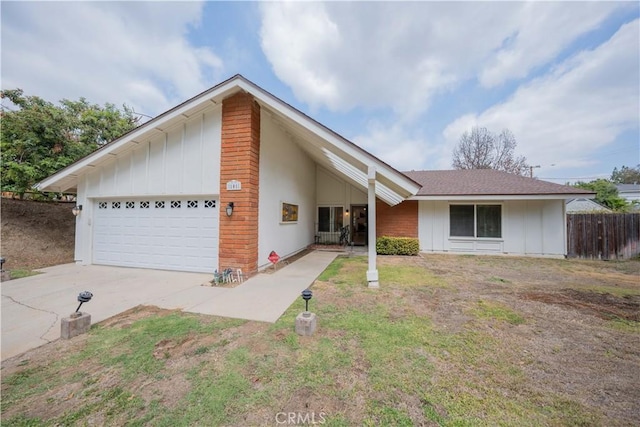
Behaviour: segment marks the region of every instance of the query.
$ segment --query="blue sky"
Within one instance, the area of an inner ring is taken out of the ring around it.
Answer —
[[[126,104],[147,115],[156,115],[235,74],[241,74],[401,170],[451,168],[451,154],[462,133],[477,124],[498,132],[508,127],[518,139],[517,154],[525,156],[539,178],[560,182],[608,177],[615,166],[640,164],[640,6],[638,2],[328,2],[174,2],[1,2],[2,43],[2,89],[18,87],[51,101],[84,97],[94,103]]]

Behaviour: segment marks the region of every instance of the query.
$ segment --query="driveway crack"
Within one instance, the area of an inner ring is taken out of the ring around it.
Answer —
[[[43,337],[55,326],[60,316],[56,313],[48,310],[46,310],[35,307],[29,305],[16,300],[12,297],[7,295],[2,295],[9,299],[13,302],[24,307],[34,310],[39,311],[46,313],[53,314],[55,317],[54,321],[51,324],[43,334],[39,338],[44,341],[48,343],[53,342]]]

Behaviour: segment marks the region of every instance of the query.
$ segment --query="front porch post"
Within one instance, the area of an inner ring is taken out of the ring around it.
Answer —
[[[369,288],[378,288],[379,286],[377,265],[376,238],[376,196],[375,192],[376,172],[375,167],[369,165],[368,172],[368,243],[368,261],[367,280]]]

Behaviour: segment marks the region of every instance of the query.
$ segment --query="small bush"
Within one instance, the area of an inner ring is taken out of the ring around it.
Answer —
[[[419,240],[415,238],[401,237],[390,237],[384,236],[377,239],[376,246],[377,253],[381,255],[418,255],[419,251]]]

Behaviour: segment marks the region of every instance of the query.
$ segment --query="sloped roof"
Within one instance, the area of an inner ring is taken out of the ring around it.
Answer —
[[[611,209],[601,205],[595,201],[584,198],[575,198],[567,201],[566,206],[566,213],[573,212],[612,212]]]
[[[573,187],[489,169],[476,169],[474,170],[446,170],[424,171],[409,171],[403,173],[423,186],[413,198],[420,199],[420,198],[467,197],[485,196],[500,197],[508,196],[518,198],[526,198],[523,196],[540,196],[544,198],[567,198],[583,197],[592,198],[596,193]]]
[[[376,196],[390,205],[396,205],[419,190],[419,184],[358,146],[245,78],[238,74],[201,93],[158,116],[40,182],[33,187],[41,191],[65,192],[76,190],[79,177],[95,167],[133,148],[137,144],[153,135],[164,132],[196,114],[212,106],[221,104],[225,98],[239,91],[249,92],[296,141],[315,161],[344,176],[357,185],[366,189],[368,185],[369,171],[375,169]]]

